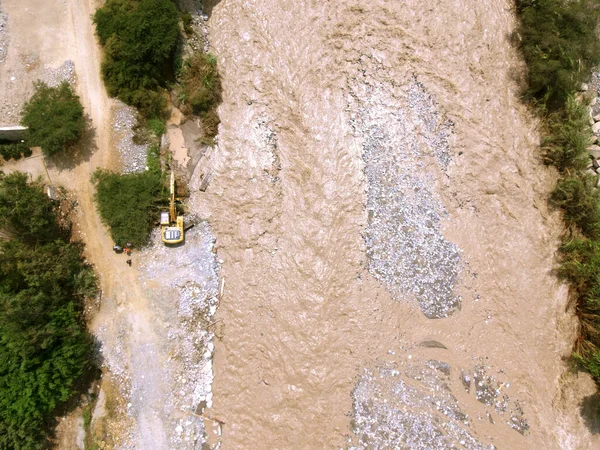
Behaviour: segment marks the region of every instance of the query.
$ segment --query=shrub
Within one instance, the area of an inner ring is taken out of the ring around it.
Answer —
[[[82,243],[71,243],[69,231],[58,228],[55,207],[37,183],[28,184],[26,175],[18,172],[0,178],[1,227],[10,226],[14,231],[15,240],[0,242],[0,448],[32,450],[40,448],[49,431],[48,426],[58,406],[73,396],[78,381],[89,364],[93,342],[86,330],[82,315],[84,297],[96,294],[96,280],[91,268],[84,263]],[[40,228],[44,222],[49,229]]]
[[[592,134],[588,123],[589,119],[587,109],[576,101],[572,95],[566,99],[565,108],[554,112],[549,115],[546,122],[546,133],[542,141],[542,149],[544,153],[544,160],[546,164],[554,165],[561,173],[570,169],[583,170],[589,161],[587,150]]]
[[[182,13],[181,16],[184,31],[187,35],[191,35],[193,33],[192,22],[193,18],[191,14],[189,13]]]
[[[567,225],[574,229],[580,229],[585,236],[596,239],[600,238],[600,192],[595,189],[596,177],[581,175],[567,175],[559,180],[555,188],[550,197],[550,202],[555,206],[560,207],[563,211],[563,218]]]
[[[160,172],[152,169],[142,173],[119,174],[103,170],[99,170],[94,173],[92,181],[96,184],[96,191],[95,198],[98,210],[104,223],[110,228],[111,235],[115,243],[122,246],[127,242],[132,242],[136,247],[141,247],[146,244],[154,222],[158,216],[160,209],[166,198]]]
[[[6,176],[0,174],[0,228],[5,229],[15,236],[19,236],[19,239],[30,244],[45,243],[52,241],[57,237],[64,237],[65,231],[60,228],[56,216],[54,206],[45,194],[41,185],[36,183],[28,184],[26,174],[16,172]]]
[[[217,63],[216,58],[212,55],[201,52],[195,54],[185,61],[183,66],[181,80],[181,92],[178,97],[183,100],[184,104],[183,111],[187,114],[196,114],[201,117],[205,138],[212,139],[217,134],[220,121],[216,110],[221,100],[221,95],[222,89],[220,77],[217,68]]]
[[[160,116],[164,113],[166,102],[163,96],[156,92],[164,83],[166,78],[166,69],[175,49],[178,37],[178,12],[173,2],[169,0],[108,0],[105,5],[97,10],[93,18],[99,39],[105,50],[105,59],[102,65],[102,73],[109,94],[118,98],[128,104],[135,106],[147,117]]]
[[[23,112],[22,125],[29,127],[27,140],[31,146],[40,146],[45,154],[49,156],[61,152],[74,144],[79,140],[86,128],[83,108],[78,97],[67,82],[63,82],[59,87],[49,87],[43,83],[36,83],[34,93],[30,100],[24,105]]]
[[[22,142],[15,143],[0,143],[0,156],[6,160],[14,159],[17,160],[24,156],[27,157],[31,156],[32,152],[28,145]]]
[[[595,33],[598,17],[598,5],[596,0],[517,0],[517,10],[521,21],[517,31],[521,37],[520,47],[528,67],[528,87],[526,91],[527,96],[545,106],[551,111],[560,109],[565,103],[569,95],[575,91],[579,83],[588,78],[591,69],[600,59],[600,43]]]

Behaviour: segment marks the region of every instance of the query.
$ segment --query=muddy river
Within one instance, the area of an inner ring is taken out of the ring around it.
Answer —
[[[210,8],[210,39],[225,82],[218,147],[209,156],[214,178],[206,194],[194,207],[208,218],[214,233],[225,286],[217,316],[213,415],[223,422],[222,448],[316,449],[321,448],[590,448],[592,436],[577,405],[594,391],[587,377],[567,374],[566,357],[576,334],[576,323],[568,307],[567,290],[552,274],[561,226],[558,214],[548,210],[545,199],[555,180],[552,172],[541,165],[537,153],[536,123],[519,101],[517,79],[524,69],[509,39],[516,20],[512,1],[357,1],[223,0]]]

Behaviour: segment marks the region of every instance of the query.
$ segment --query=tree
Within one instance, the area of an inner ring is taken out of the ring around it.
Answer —
[[[171,0],[108,0],[104,6],[95,12],[94,21],[99,39],[105,50],[105,60],[102,65],[102,73],[109,95],[117,97],[126,103],[135,106],[147,117],[161,115],[165,107],[165,100],[157,91],[166,79],[165,68],[175,49],[179,33],[177,9]]]
[[[150,170],[142,173],[121,174],[100,170],[94,174],[93,180],[96,184],[96,191],[95,198],[98,210],[104,223],[110,228],[111,235],[115,243],[123,245],[128,241],[139,247],[145,245],[161,207],[165,202],[164,188],[160,172]]]
[[[65,232],[59,226],[53,204],[44,193],[42,185],[35,183],[28,183],[26,174],[19,172],[14,172],[9,175],[5,175],[0,172],[0,228],[4,229],[25,242],[32,244],[48,242],[63,236]]]
[[[31,146],[40,146],[45,154],[49,156],[64,151],[79,140],[86,128],[83,108],[78,97],[67,82],[63,82],[59,87],[50,87],[43,83],[39,82],[35,85],[35,92],[28,102],[24,105],[23,116],[21,123],[29,128],[27,139]]]
[[[41,185],[27,182],[27,176],[19,172],[0,177],[0,228],[9,228],[16,239],[0,242],[0,449],[39,450],[48,433],[48,427],[57,407],[75,393],[77,383],[88,366],[92,350],[92,340],[86,329],[83,317],[83,299],[96,293],[96,279],[91,267],[84,262],[82,243],[71,242],[69,231],[61,228],[56,217],[56,206],[44,195]]]

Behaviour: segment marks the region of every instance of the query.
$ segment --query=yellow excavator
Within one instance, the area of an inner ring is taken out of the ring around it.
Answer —
[[[183,216],[177,214],[175,202],[175,180],[174,173],[171,171],[170,186],[170,204],[168,213],[165,211],[161,213],[160,219],[162,240],[165,245],[182,243],[184,239],[184,220]]]

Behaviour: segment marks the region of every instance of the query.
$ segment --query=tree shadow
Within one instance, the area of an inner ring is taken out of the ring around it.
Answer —
[[[89,162],[93,154],[98,148],[96,140],[97,135],[95,129],[92,125],[92,121],[90,116],[86,114],[86,128],[78,142],[63,152],[46,158],[46,165],[50,168],[60,171],[71,170],[80,164],[85,162]]]
[[[598,392],[590,396],[585,397],[581,404],[580,411],[581,416],[584,420],[587,427],[592,434],[600,434],[600,394]]]

